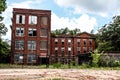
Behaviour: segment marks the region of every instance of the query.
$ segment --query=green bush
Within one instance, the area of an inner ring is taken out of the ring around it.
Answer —
[[[101,56],[99,62],[99,66],[104,67],[119,67],[120,65],[120,61],[118,61],[114,58],[116,57],[111,56],[113,57],[111,57],[107,55],[108,56]]]
[[[101,56],[99,60],[99,66],[106,67],[108,67],[110,62],[110,57],[108,56]]]
[[[93,54],[92,52],[92,56],[91,54],[92,58],[92,65],[91,63],[92,67],[98,67],[99,65],[99,61],[101,54],[100,55],[96,49]]]

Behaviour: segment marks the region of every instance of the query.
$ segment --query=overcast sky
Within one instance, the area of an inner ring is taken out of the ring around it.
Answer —
[[[6,36],[3,37],[6,39],[11,39],[11,29],[10,29],[12,14],[13,8],[21,8],[34,9],[51,10],[52,13],[51,18],[51,28],[52,30],[59,29],[67,27],[70,29],[72,29],[79,28],[83,33],[83,31],[90,32],[93,28],[94,32],[95,32],[105,24],[106,24],[113,20],[112,19],[113,16],[118,15],[120,14],[120,0],[6,0],[7,4],[7,8],[5,12],[2,14],[4,17],[4,22],[9,31],[8,31]]]

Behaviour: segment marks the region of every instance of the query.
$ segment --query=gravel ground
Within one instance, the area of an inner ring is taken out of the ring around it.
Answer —
[[[120,80],[120,70],[98,70],[82,69],[0,69],[0,80],[51,80],[57,78],[57,80]]]

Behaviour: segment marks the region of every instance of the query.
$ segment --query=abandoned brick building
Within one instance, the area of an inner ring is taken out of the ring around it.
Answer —
[[[14,8],[13,10],[12,25],[11,30],[12,30],[11,55],[11,61],[12,65],[14,63],[22,64],[20,63],[27,64],[44,64],[48,63],[51,64],[56,62],[60,62],[64,64],[68,63],[72,61],[75,61],[76,63],[80,63],[81,55],[89,54],[89,52],[93,51],[95,48],[95,36],[92,34],[91,34],[84,32],[80,34],[74,35],[76,36],[68,35],[63,35],[51,36],[51,11],[49,10],[40,10],[28,9]]]

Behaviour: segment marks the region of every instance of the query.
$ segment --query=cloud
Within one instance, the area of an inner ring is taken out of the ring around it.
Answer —
[[[78,18],[74,18],[74,17],[70,19],[67,17],[59,17],[54,13],[52,13],[51,20],[51,22],[52,30],[59,29],[67,27],[70,29],[74,29],[77,28],[81,29],[82,33],[83,31],[90,32],[96,25],[97,27],[97,23],[95,18],[94,17],[90,17],[86,14],[84,14]]]
[[[102,16],[105,17],[112,14],[113,15],[117,13],[119,11],[120,13],[120,1],[118,0],[54,0],[59,6],[64,7],[69,7],[74,8],[74,11],[72,12],[77,13],[82,13],[80,14],[84,13],[88,13],[97,14]]]

